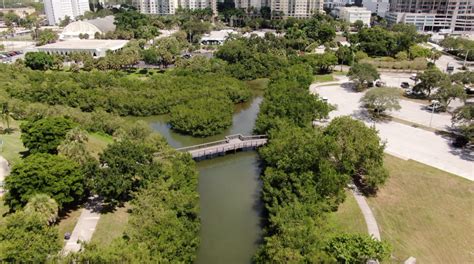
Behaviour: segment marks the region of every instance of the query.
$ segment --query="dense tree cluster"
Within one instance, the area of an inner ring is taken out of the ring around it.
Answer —
[[[339,203],[344,200],[344,188],[351,178],[366,189],[375,190],[384,183],[387,173],[383,166],[383,152],[384,146],[380,141],[375,130],[367,127],[362,122],[346,117],[337,118],[325,129],[312,127],[311,123],[317,117],[327,116],[330,108],[315,97],[309,94],[308,87],[310,83],[311,69],[300,65],[273,77],[265,95],[257,121],[256,130],[260,133],[269,133],[269,142],[259,152],[265,166],[264,172],[261,177],[263,182],[263,199],[269,216],[263,244],[258,251],[254,259],[256,263],[309,263],[334,262],[346,257],[340,255],[341,251],[350,256],[354,262],[362,263],[368,259],[386,259],[389,255],[390,250],[385,244],[364,236],[360,239],[337,240],[331,239],[334,232],[328,224],[328,213],[337,209]],[[359,255],[357,249],[363,247],[367,250]]]
[[[20,71],[12,70],[3,73],[7,76],[16,75],[12,78],[8,77],[4,80],[10,96],[29,102],[39,102],[51,105],[65,105],[77,108],[87,112],[95,111],[100,109],[121,115],[145,116],[168,113],[173,106],[185,103],[191,99],[212,96],[217,98],[230,99],[234,104],[247,100],[250,94],[246,86],[236,79],[218,74],[207,74],[203,75],[193,74],[182,74],[170,72],[153,76],[145,80],[130,77],[118,72],[102,72],[98,71],[74,73],[60,72],[43,73],[43,72],[25,70]]]
[[[354,89],[357,91],[362,91],[367,88],[373,86],[374,82],[378,79],[380,78],[380,76],[377,70],[373,65],[366,63],[357,63],[352,66],[349,71],[348,74],[349,79],[354,81],[355,85]]]
[[[220,46],[215,55],[218,58],[228,62],[228,64],[226,71],[239,79],[244,79],[248,80],[258,78],[267,77],[271,75],[272,73],[288,66],[287,52],[284,46],[284,40],[281,38],[276,38],[273,34],[269,34],[264,38],[262,38],[255,36],[248,38],[239,38],[232,40],[226,41],[224,45]]]
[[[43,263],[53,255],[57,254],[61,247],[57,227],[47,225],[40,213],[32,212],[19,211],[6,217],[5,223],[0,226],[0,261],[8,263],[18,263],[22,262],[39,263]]]
[[[6,178],[5,187],[8,191],[5,197],[5,203],[15,212],[6,217],[7,224],[0,227],[0,260],[13,262],[18,261],[44,262],[53,258],[55,262],[68,261],[74,262],[81,261],[107,263],[121,261],[157,263],[155,262],[193,262],[199,242],[199,229],[197,179],[197,173],[192,159],[188,154],[175,152],[160,135],[151,132],[149,127],[140,123],[130,123],[116,130],[117,139],[95,160],[90,153],[84,152],[84,145],[87,140],[76,127],[65,133],[36,133],[35,135],[41,143],[50,140],[56,145],[59,135],[65,140],[58,147],[60,155],[41,153],[29,155],[20,163],[14,166],[10,175]],[[129,200],[132,205],[128,225],[124,234],[109,246],[89,245],[84,252],[68,256],[65,261],[62,256],[57,254],[60,248],[57,227],[52,226],[57,216],[58,208],[64,210],[82,200],[86,194],[99,194],[110,208]],[[38,127],[35,131],[43,129],[46,125],[36,122],[43,121],[53,124],[58,118],[48,118],[35,121],[29,127]],[[76,155],[86,155],[90,158],[69,160]],[[58,131],[63,131],[63,126],[59,125]]]
[[[194,166],[194,162],[188,154],[177,152],[169,147],[161,137],[138,127],[125,133],[121,140],[110,145],[100,156],[100,167],[97,163],[87,174],[90,178],[89,186],[112,205],[130,200],[131,206],[129,219],[123,236],[115,240],[108,246],[92,244],[87,246],[83,252],[68,256],[68,261],[109,263],[116,262],[164,263],[175,262],[190,263],[194,261],[199,243],[199,227],[197,181],[197,172]]]
[[[426,37],[418,34],[414,25],[402,24],[396,24],[391,29],[387,29],[380,26],[377,26],[369,28],[363,28],[355,34],[349,35],[349,41],[359,49],[371,56],[395,56],[398,52],[403,51],[408,52],[413,45],[420,42],[426,41]]]
[[[51,153],[53,154],[57,153],[57,148],[65,138],[68,131],[74,127],[74,123],[67,119],[59,117],[49,117],[25,122],[21,126],[21,138],[25,147],[29,150],[30,153]]]
[[[266,91],[264,99],[261,105],[255,127],[255,133],[262,134],[268,132],[271,128],[276,128],[280,121],[284,121],[289,122],[297,126],[305,126],[314,120],[327,117],[331,107],[317,97],[309,93],[308,88],[311,83],[313,78],[311,68],[307,65],[297,65],[287,69],[286,73],[272,79]]]
[[[474,61],[474,41],[465,38],[457,37],[446,37],[441,43],[442,46],[450,53],[463,58],[467,58],[470,61]]]
[[[5,201],[12,209],[17,210],[24,206],[33,195],[39,193],[43,193],[51,196],[58,204],[60,208],[79,202],[84,197],[84,176],[79,164],[60,156],[42,153],[30,155],[20,163],[13,167],[11,174],[5,180],[5,187],[8,191],[5,197]]]
[[[232,125],[233,105],[230,100],[212,98],[213,97],[201,98],[189,101],[188,104],[178,105],[170,109],[170,120],[169,122],[172,128],[183,133],[201,137],[213,135],[220,133],[225,129]]]

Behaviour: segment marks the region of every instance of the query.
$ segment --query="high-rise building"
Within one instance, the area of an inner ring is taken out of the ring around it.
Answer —
[[[271,10],[274,15],[285,17],[305,18],[309,18],[313,15],[323,11],[323,6],[324,0],[271,0],[270,5]]]
[[[200,9],[211,8],[216,15],[217,11],[217,4],[216,0],[134,0],[133,4],[141,13],[148,14],[155,14],[164,15],[175,14],[178,8],[191,9],[191,10]]]
[[[86,11],[90,11],[89,2],[88,0],[44,0],[45,11],[48,21],[49,25],[56,25],[67,16],[73,19],[78,16],[83,15]]]
[[[262,8],[260,7],[269,6],[274,14],[277,16],[304,18],[308,18],[317,13],[322,11],[324,0],[235,0],[235,7],[249,10],[253,7],[256,12]],[[193,10],[198,9],[211,8],[216,15],[217,13],[217,0],[134,0],[133,3],[141,13],[150,14],[159,14],[163,15],[170,14],[174,14],[179,7]]]
[[[262,6],[265,6],[265,2],[264,2],[261,0],[235,0],[235,8],[247,10],[253,9],[257,10],[257,11],[261,9]]]
[[[369,10],[373,13],[375,13],[379,16],[381,17],[385,17],[386,13],[389,11],[390,5],[389,0],[363,0],[362,3],[363,7],[367,8]]]
[[[386,16],[388,23],[402,23],[413,24],[421,31],[449,31],[453,33],[461,33],[474,32],[474,0],[393,0],[390,7],[390,11]]]

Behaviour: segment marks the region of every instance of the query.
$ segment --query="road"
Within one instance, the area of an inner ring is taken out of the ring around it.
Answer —
[[[328,102],[337,105],[337,110],[330,112],[330,119],[343,115],[348,115],[363,120],[368,125],[374,125],[379,132],[381,139],[387,142],[386,148],[386,152],[395,156],[406,159],[412,159],[460,176],[470,180],[474,180],[474,153],[460,150],[452,147],[448,139],[429,131],[392,121],[375,123],[367,118],[367,114],[359,108],[359,101],[363,94],[352,91],[344,76],[341,80],[342,85],[324,86],[313,84],[310,88],[312,93],[317,93],[324,97],[328,98]],[[417,108],[416,102],[402,102],[402,109],[396,116],[414,122],[420,121],[425,122],[430,113]],[[435,113],[433,118],[435,126],[443,126],[448,120],[445,116]]]
[[[9,165],[6,159],[1,156],[0,157],[0,196],[2,196],[4,191],[3,188],[3,184],[6,176],[9,175],[10,171]]]

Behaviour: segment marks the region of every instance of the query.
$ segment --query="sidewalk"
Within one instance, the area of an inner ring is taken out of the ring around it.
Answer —
[[[9,175],[10,171],[10,168],[7,160],[1,156],[0,157],[0,196],[2,196],[4,192],[3,187],[4,181],[6,176]]]
[[[350,188],[353,195],[364,217],[368,230],[369,235],[370,235],[374,238],[380,241],[381,239],[380,232],[375,218],[374,215],[365,198],[354,184],[351,184]]]
[[[89,242],[92,238],[94,232],[98,222],[100,218],[100,202],[95,201],[91,199],[86,204],[85,208],[83,209],[70,238],[64,247],[62,252],[65,255],[72,252],[79,252],[82,246],[81,242]]]

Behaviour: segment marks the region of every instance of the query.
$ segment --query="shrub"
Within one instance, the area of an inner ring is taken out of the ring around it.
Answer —
[[[190,101],[186,104],[182,104],[171,108],[170,115],[170,124],[172,128],[180,132],[196,136],[208,136],[220,133],[225,129],[232,125],[233,106],[230,100],[223,98],[218,99],[210,97],[212,98],[202,98]]]

